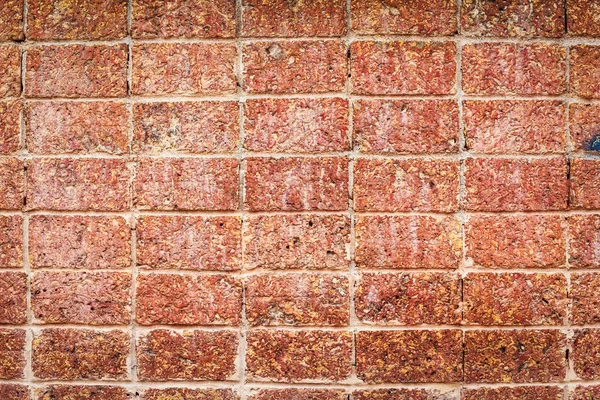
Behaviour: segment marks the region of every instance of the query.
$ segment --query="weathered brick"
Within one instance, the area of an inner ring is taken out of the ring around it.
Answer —
[[[428,1],[420,0],[409,3],[399,0],[382,1],[378,0],[351,0],[352,25],[353,31],[360,34],[394,34],[417,35],[452,35],[456,33],[456,18],[457,4],[456,0],[434,0]]]
[[[560,325],[564,323],[567,309],[567,280],[563,274],[488,273],[470,273],[464,277],[463,283],[464,311],[464,323],[471,325]]]
[[[453,212],[458,210],[459,178],[459,165],[458,161],[438,160],[425,160],[421,159],[405,160],[380,159],[372,160],[362,158],[357,160],[354,169],[354,185],[353,189],[354,207],[356,211],[387,211],[391,212],[406,211],[428,211]]]
[[[570,400],[587,400],[594,399],[600,397],[600,386],[597,385],[593,386],[589,386],[577,385],[571,392]]]
[[[119,39],[127,36],[127,0],[79,0],[75,2],[67,2],[59,0],[28,0],[27,13],[27,38],[33,40],[104,40]]]
[[[29,400],[30,398],[29,394],[29,390],[27,386],[14,384],[0,384],[0,397],[4,400]]]
[[[587,380],[594,380],[600,377],[600,329],[585,329],[576,331],[571,343],[572,353],[571,351],[569,359],[575,373],[580,379]]]
[[[461,300],[461,279],[457,274],[441,273],[362,273],[358,282],[354,299],[356,316],[361,322],[382,325],[390,324],[397,325],[407,325],[436,324],[440,325],[459,324],[461,320],[460,304]]]
[[[501,100],[499,101],[467,101],[463,103],[464,111],[466,148],[473,153],[556,153],[565,151],[566,143],[565,124],[566,120],[565,109],[565,104],[559,101],[533,101]]]
[[[412,330],[410,331],[359,331],[356,336],[356,366],[358,378],[367,383],[438,382],[456,382],[462,380],[462,334],[460,330]]]
[[[362,153],[405,154],[447,153],[458,151],[459,112],[457,102],[450,100],[435,101],[431,100],[420,101],[396,100],[359,100],[354,103],[354,110],[353,133],[355,141]]]
[[[204,380],[229,380],[236,371],[236,361],[238,342],[238,334],[232,331],[218,331],[214,332],[200,331],[184,331],[180,333],[163,329],[150,332],[138,339],[137,354],[139,377],[142,381],[152,381],[185,380],[189,381]]]
[[[571,277],[569,296],[571,301],[571,323],[576,325],[597,324],[600,320],[600,274],[594,273],[573,273]]]
[[[149,153],[170,152],[174,151],[190,153],[230,152],[237,149],[239,132],[239,108],[236,102],[231,101],[223,102],[204,101],[206,102],[138,103],[133,105],[133,115],[134,125],[132,149],[135,152]]]
[[[185,216],[145,216],[138,219],[137,228],[137,264],[142,268],[207,270],[226,271],[241,269],[241,220],[237,217],[207,217]]]
[[[563,388],[556,386],[522,386],[520,387],[481,388],[466,389],[462,389],[461,394],[461,400],[538,400],[542,399],[547,400],[563,400]]]
[[[143,158],[138,161],[136,178],[134,184],[134,201],[138,209],[145,210],[235,210],[239,207],[238,179],[239,181],[238,160],[231,158],[207,159],[183,158],[163,158],[159,159]]]
[[[74,385],[51,385],[35,390],[35,400],[53,400],[57,399],[70,400],[130,400],[133,394],[123,387],[111,386],[87,386],[82,385],[78,386]]]
[[[25,355],[26,337],[26,331],[21,329],[8,329],[0,328],[0,379],[18,379],[23,377],[24,370],[26,363]]]
[[[465,208],[474,211],[527,211],[564,210],[567,206],[567,198],[568,188],[566,159],[557,157],[549,159],[499,159],[468,158],[465,163],[465,179],[466,191]]]
[[[597,0],[566,0],[567,30],[569,35],[576,36],[589,36],[596,37],[600,36],[600,2]]]
[[[575,151],[600,152],[600,105],[596,104],[578,104],[577,103],[569,105],[569,127],[572,146]]]
[[[356,239],[355,260],[358,267],[369,268],[392,268],[397,269],[425,268],[448,269],[457,268],[462,258],[461,226],[459,221],[450,217],[437,218],[428,216],[356,216]]]
[[[122,97],[127,96],[127,70],[128,48],[126,44],[110,45],[90,45],[75,44],[71,45],[52,45],[34,46],[27,49],[25,87],[25,95],[32,97]]]
[[[535,0],[531,1],[519,0],[510,0],[499,3],[492,1],[467,0],[462,2],[461,11],[461,21],[462,33],[469,36],[516,37],[544,37],[557,38],[562,36],[565,32],[564,0]]]
[[[23,208],[25,193],[25,167],[24,162],[16,158],[2,158],[0,161],[0,209],[19,210]]]
[[[544,216],[529,215],[525,216],[471,216],[465,226],[466,250],[467,261],[484,268],[559,268],[565,266],[565,241],[563,235],[563,224],[564,218],[559,216]]]
[[[463,91],[468,94],[525,95],[543,94],[550,95],[562,94],[566,89],[566,50],[558,45],[541,43],[527,44],[498,43],[465,44],[462,54]]]
[[[177,388],[169,388],[165,389],[149,389],[143,392],[141,399],[144,400],[238,400],[239,396],[230,389],[199,389]]]
[[[24,4],[24,0],[4,0],[0,5],[0,41],[21,40],[24,38],[23,26]]]
[[[244,84],[245,90],[251,93],[310,93],[339,92],[344,91],[347,71],[346,47],[341,41],[291,41],[289,42],[254,42],[243,46]]]
[[[316,153],[323,152],[345,151],[350,149],[350,143],[348,135],[348,101],[340,98],[312,99],[251,99],[246,101],[245,106],[244,124],[245,148],[251,151],[290,152]]]
[[[0,77],[0,97],[18,97],[21,93],[21,80],[20,76],[21,64],[21,50],[17,45],[9,44],[0,45],[0,70],[4,71]]]
[[[33,373],[36,378],[53,380],[108,379],[122,380],[128,378],[127,365],[127,359],[130,347],[130,337],[124,332],[119,330],[103,331],[95,331],[87,329],[64,329],[53,328],[42,330],[34,335],[32,354],[32,365]]]
[[[21,324],[26,323],[27,299],[27,274],[20,272],[0,272],[0,293],[2,293],[2,297],[0,300],[0,324]]]
[[[491,330],[465,332],[465,352],[464,356],[465,364],[465,381],[469,383],[480,382],[527,383],[539,382],[543,383],[563,381],[566,371],[566,360],[565,355],[566,339],[564,334],[557,330],[513,330],[509,331]]]
[[[350,221],[347,215],[276,215],[274,216],[248,216],[245,221],[243,229],[244,253],[244,267],[248,269],[262,268],[271,269],[343,269],[348,268],[349,262],[348,248],[350,244]]]
[[[142,325],[162,324],[189,325],[240,325],[242,310],[242,283],[235,278],[225,275],[208,275],[196,276],[168,274],[144,274],[137,277],[136,302],[136,321]]]
[[[600,208],[600,161],[595,159],[572,159],[570,163],[570,200],[569,204],[571,208],[580,209],[596,209]]]
[[[235,25],[235,0],[178,0],[166,2],[159,0],[134,0],[132,6],[132,24],[131,29],[133,38],[226,38],[235,37],[236,30]]]
[[[572,268],[596,268],[600,267],[600,214],[592,214],[590,215],[573,215],[568,218],[569,228],[568,227],[569,253],[569,263]]]
[[[441,392],[437,390],[417,389],[403,389],[372,389],[358,390],[353,392],[352,397],[353,400],[450,400],[455,398],[450,394]]]
[[[325,331],[288,331],[254,330],[248,333],[246,358],[247,374],[250,381],[300,382],[308,380],[313,381],[341,381],[349,377],[351,372],[352,336],[349,332]]]
[[[13,216],[0,216],[0,268],[23,268],[23,217],[15,215]]]
[[[0,154],[11,154],[21,149],[21,112],[23,107],[21,101],[0,101]]]
[[[234,72],[234,64],[236,56],[236,49],[234,45],[217,43],[148,43],[134,45],[132,52],[132,93],[136,95],[161,95],[168,94],[203,95],[233,93],[236,89],[236,78]]]
[[[598,62],[600,58],[600,46],[586,45],[575,45],[570,50],[570,78],[571,90],[575,95],[586,98],[600,98],[600,66]]]
[[[287,211],[314,210],[327,210],[332,211],[348,209],[348,159],[343,157],[309,158],[295,158],[247,158],[246,163],[246,190],[245,205],[248,210],[255,211],[262,211],[283,210]]]
[[[279,400],[283,399],[306,400],[347,400],[348,396],[344,390],[316,389],[300,389],[291,388],[287,389],[260,389],[250,394],[247,400]]]
[[[250,325],[307,325],[330,326],[344,326],[349,324],[349,286],[348,279],[345,275],[323,274],[291,274],[274,276],[267,274],[249,276],[245,284],[245,299],[247,319]]]

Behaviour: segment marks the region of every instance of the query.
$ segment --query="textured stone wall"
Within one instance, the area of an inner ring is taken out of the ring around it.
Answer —
[[[0,0],[0,400],[518,400],[600,400],[600,0]]]

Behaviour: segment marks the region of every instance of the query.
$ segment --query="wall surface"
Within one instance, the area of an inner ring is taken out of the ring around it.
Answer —
[[[209,400],[452,400],[599,400],[600,396],[600,0],[208,0],[0,0],[0,400]]]

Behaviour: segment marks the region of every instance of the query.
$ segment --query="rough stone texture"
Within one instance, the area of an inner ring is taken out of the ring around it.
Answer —
[[[566,122],[565,103],[558,101],[532,101],[501,100],[497,101],[467,101],[463,103],[464,111],[466,148],[473,153],[530,153],[534,154],[543,153],[557,153],[565,151],[566,143],[566,134],[565,130]]]
[[[139,218],[137,224],[137,263],[140,269],[172,269],[228,271],[241,269],[241,222],[239,217],[207,217],[185,216],[145,216]]]
[[[347,71],[346,46],[340,41],[292,41],[288,42],[255,42],[244,45],[242,49],[243,59],[243,80],[245,90],[250,93],[271,93],[278,94],[338,92],[343,91],[345,86]]]
[[[278,215],[276,216],[248,216],[245,221],[243,229],[244,253],[244,268],[249,269],[261,268],[270,269],[347,269],[350,263],[348,251],[350,244],[350,219],[344,215]]]
[[[571,104],[569,107],[569,128],[572,145],[575,151],[594,152],[600,152],[600,105],[596,104]]]
[[[291,274],[275,276],[265,274],[247,277],[245,284],[245,310],[248,323],[253,326],[288,325],[300,326],[304,325],[319,326],[346,326],[349,322],[349,285],[348,278],[341,274]]]
[[[246,360],[247,376],[250,381],[301,382],[314,382],[343,381],[351,375],[352,352],[352,334],[348,332],[326,331],[293,331],[251,330],[248,335]]]
[[[227,38],[235,36],[235,0],[176,0],[167,2],[160,0],[134,0],[132,6],[132,37],[137,38]]]
[[[23,377],[24,370],[26,363],[25,355],[26,337],[26,331],[21,329],[8,329],[0,328],[0,379],[19,379]]]
[[[597,385],[593,386],[588,386],[578,385],[571,391],[571,395],[570,400],[588,400],[596,398],[600,396],[600,386]]]
[[[179,332],[161,329],[152,331],[142,336],[138,341],[137,349],[138,373],[141,381],[193,380],[230,380],[236,371],[236,361],[238,342],[238,334],[232,331],[187,331]]]
[[[120,330],[102,331],[95,331],[87,329],[64,329],[53,328],[42,330],[34,334],[32,360],[33,373],[36,378],[53,380],[108,379],[124,380],[128,378],[127,358],[129,353],[130,339],[128,334]]]
[[[600,37],[600,2],[597,0],[567,0],[566,3],[567,25],[568,34],[574,36],[585,36]]]
[[[143,392],[141,398],[143,400],[239,400],[239,396],[233,391],[229,389],[199,389],[177,388],[168,388],[166,389],[149,389]]]
[[[555,44],[538,43],[530,44],[496,43],[465,44],[462,53],[462,72],[463,76],[462,87],[466,94],[514,95],[560,95],[567,89],[566,76],[566,53],[565,49]]]
[[[596,159],[572,159],[570,162],[570,200],[569,204],[571,208],[580,209],[599,209],[600,207],[600,176],[600,161]]]
[[[25,193],[25,175],[24,170],[25,166],[24,162],[16,158],[0,158],[0,209],[13,210],[18,210],[23,209]]]
[[[589,215],[573,215],[568,218],[569,262],[571,268],[600,268],[600,214],[591,214]]]
[[[169,274],[144,274],[138,276],[136,292],[136,321],[142,325],[164,325],[168,324],[181,325],[239,325],[241,320],[242,306],[242,285],[240,281],[227,275],[213,275],[193,276]]]
[[[352,395],[352,400],[452,400],[456,398],[450,393],[442,393],[438,390],[416,389],[403,389],[390,389],[360,390],[354,391]]]
[[[557,268],[564,267],[565,261],[564,218],[560,216],[538,216],[534,215],[520,216],[478,216],[472,215],[465,225],[466,253],[467,261],[477,266],[485,268]]]
[[[205,95],[233,93],[236,89],[236,78],[234,72],[234,64],[236,56],[236,48],[233,44],[210,43],[172,43],[150,43],[134,44],[132,51],[132,94],[137,95],[164,95],[169,94],[192,95]]]
[[[71,45],[53,45],[33,46],[28,48],[26,53],[25,94],[30,97],[67,97],[71,98],[82,97],[123,97],[127,95],[127,60],[128,49],[126,44],[108,45],[91,45],[73,44]]]
[[[534,383],[560,382],[565,378],[566,368],[565,352],[566,338],[564,334],[558,330],[512,330],[508,331],[492,330],[465,332],[465,364],[464,377],[466,382],[471,383],[479,382]]]
[[[435,160],[414,159],[410,160],[377,159],[373,160],[361,158],[356,161],[354,168],[354,185],[353,189],[354,207],[356,211],[378,211],[389,212],[412,211],[426,211],[453,212],[458,210],[459,178],[459,165],[457,161],[435,159]]]
[[[352,81],[352,91],[357,94],[406,95],[427,94],[436,95],[451,94],[455,93],[456,63],[455,59],[456,47],[453,42],[406,42],[398,41],[388,42],[356,41],[350,46],[351,56],[350,60]]]
[[[542,399],[547,400],[563,400],[563,387],[547,386],[522,386],[520,387],[483,388],[467,389],[463,389],[461,392],[461,400],[538,400]]]
[[[348,159],[343,157],[305,158],[256,158],[252,157],[246,159],[246,166],[245,185],[246,189],[245,208],[251,211],[272,211],[277,210],[290,211],[313,210],[326,210],[331,211],[344,210],[348,209]]]
[[[21,140],[20,136],[21,132],[21,114],[23,106],[21,101],[0,101],[0,154],[11,154],[21,149]]]
[[[570,48],[570,78],[571,90],[574,95],[586,98],[600,98],[600,66],[597,61],[600,57],[600,46],[586,45],[578,45]]]
[[[596,273],[572,273],[571,278],[569,295],[572,304],[571,313],[571,323],[577,325],[596,324],[600,322],[600,274]]]
[[[0,77],[0,97],[18,97],[21,93],[21,80],[20,76],[21,62],[21,50],[17,45],[9,44],[0,45],[0,70],[4,71]]]
[[[133,134],[132,151],[139,153],[181,152],[187,153],[233,152],[237,147],[239,132],[238,120],[239,116],[239,107],[234,101],[218,102],[203,101],[205,102],[179,102],[175,103],[159,102],[133,104],[133,110],[134,130]]]
[[[7,400],[30,400],[29,394],[29,390],[27,386],[14,384],[0,384],[0,398]]]
[[[239,208],[238,190],[239,182],[238,160],[231,158],[205,159],[187,158],[171,158],[158,159],[148,158],[139,159],[134,184],[134,202],[138,209],[143,210],[235,210]]]
[[[2,297],[0,300],[0,324],[22,324],[27,322],[26,312],[27,310],[27,274],[20,272],[0,272],[0,293],[2,293]]]
[[[68,400],[130,400],[132,397],[132,393],[123,387],[111,386],[93,386],[59,385],[53,385],[34,390],[36,400],[55,400],[59,399]]]
[[[300,389],[290,388],[288,389],[263,389],[252,392],[248,398],[248,400],[279,400],[283,399],[306,400],[347,400],[348,396],[344,390],[312,389]]]
[[[549,159],[498,159],[468,158],[465,163],[465,178],[466,190],[465,209],[472,211],[530,211],[563,210],[567,208],[567,198],[568,188],[566,159],[557,157]]]
[[[413,330],[409,331],[359,331],[356,335],[356,366],[358,378],[367,383],[457,382],[462,380],[462,334],[460,330]]]
[[[350,141],[348,135],[348,101],[340,98],[328,98],[324,99],[253,99],[246,101],[244,113],[244,133],[245,139],[244,146],[247,150],[261,152],[286,152],[318,153],[323,152],[346,151],[350,149]]]
[[[0,41],[7,41],[12,40],[16,41],[24,39],[23,26],[24,0],[4,0],[0,5]]]
[[[0,216],[0,268],[23,268],[23,217],[15,215],[13,216]]]
[[[461,281],[458,275],[446,273],[362,273],[359,278],[354,298],[356,316],[361,322],[376,325],[418,325],[423,324],[442,325],[459,324],[461,320]]]
[[[596,329],[586,329],[576,331],[571,343],[572,353],[571,351],[570,362],[575,373],[580,379],[587,380],[597,380],[600,376],[600,330]]]

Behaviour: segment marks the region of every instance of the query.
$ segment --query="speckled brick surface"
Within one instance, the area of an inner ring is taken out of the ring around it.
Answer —
[[[18,324],[26,322],[27,298],[27,274],[20,272],[0,272],[0,290],[3,294],[3,298],[0,301],[0,323],[7,324]]]
[[[461,400],[536,400],[540,399],[551,400],[559,400],[563,399],[563,388],[550,386],[521,386],[513,388],[509,387],[493,388],[464,389],[461,393]]]
[[[598,81],[600,77],[600,67],[597,62],[600,56],[600,46],[584,45],[579,45],[572,48],[570,52],[571,74],[571,90],[574,95],[586,98],[600,98],[600,84]]]
[[[0,395],[3,399],[10,400],[30,400],[29,394],[29,390],[27,386],[18,384],[0,384]]]
[[[598,268],[600,265],[600,253],[598,249],[600,249],[600,214],[589,214],[585,215],[574,215],[568,218],[569,262],[573,268]]]
[[[20,117],[22,108],[22,102],[18,101],[0,101],[0,154],[9,154],[14,153],[21,148],[21,121]]]
[[[176,388],[169,388],[165,389],[149,389],[144,391],[141,395],[141,399],[146,400],[183,400],[181,399],[190,400],[237,400],[240,398],[232,389],[198,389]]]
[[[597,0],[566,0],[567,10],[567,29],[569,34],[573,36],[581,36],[600,37],[600,2]]]
[[[115,386],[107,386],[91,385],[87,386],[63,385],[52,385],[37,389],[34,392],[35,400],[50,400],[59,399],[82,400],[129,400],[133,394],[130,391],[124,388]]]
[[[570,119],[569,124],[572,144],[575,150],[580,151],[588,152],[593,154],[600,151],[600,105],[596,104],[571,104],[569,112]]]
[[[23,268],[23,253],[24,249],[22,232],[23,226],[23,218],[20,216],[0,216],[0,268]]]
[[[23,208],[25,191],[24,173],[25,163],[20,159],[10,157],[12,158],[0,158],[0,209],[13,210],[17,210]]]
[[[570,204],[573,209],[582,209],[591,210],[600,208],[600,196],[597,195],[600,193],[600,160],[596,159],[574,159],[570,165]]]

